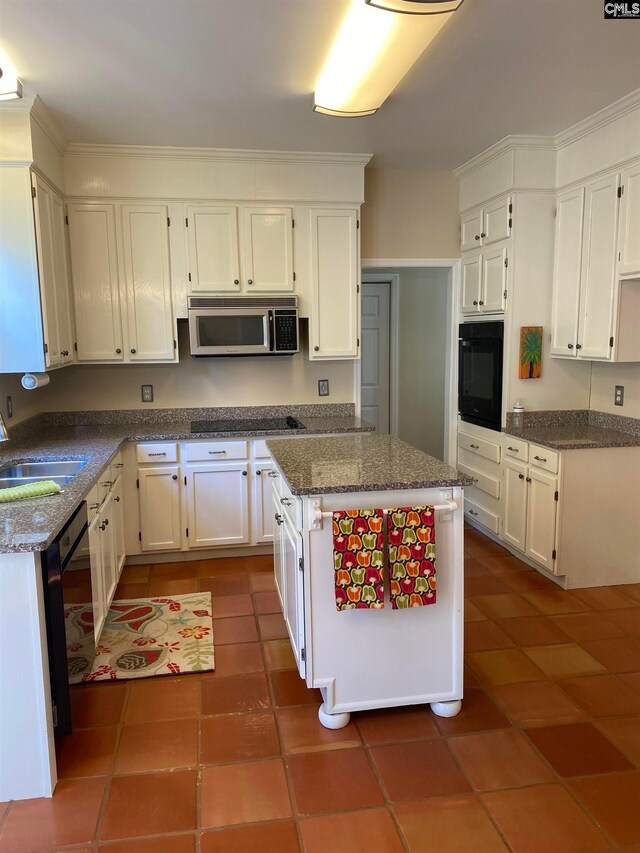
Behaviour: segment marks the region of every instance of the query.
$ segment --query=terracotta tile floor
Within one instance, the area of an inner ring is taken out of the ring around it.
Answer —
[[[327,731],[317,721],[318,691],[308,689],[296,672],[274,592],[270,557],[226,559],[125,568],[119,595],[211,590],[215,601],[216,673],[79,686],[72,689],[75,733],[58,744],[59,784],[53,799],[0,804],[0,850],[4,853],[275,853],[378,853],[467,851],[471,853],[640,850],[640,584],[566,593],[474,531],[467,529],[466,686],[462,713],[445,720],[420,707],[359,713],[342,731]]]

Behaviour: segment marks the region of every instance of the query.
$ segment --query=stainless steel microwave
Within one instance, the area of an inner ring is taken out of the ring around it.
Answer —
[[[188,309],[191,356],[198,357],[245,355],[286,355],[298,352],[298,316],[297,297],[206,297],[194,296],[188,298]]]

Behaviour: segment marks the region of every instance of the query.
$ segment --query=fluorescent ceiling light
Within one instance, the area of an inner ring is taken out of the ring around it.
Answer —
[[[0,101],[16,99],[22,98],[22,84],[18,77],[14,65],[1,48],[0,50]]]
[[[453,12],[417,16],[393,14],[360,0],[353,0],[337,35],[316,85],[313,110],[329,115],[344,116],[358,116],[374,114],[449,19]]]
[[[365,0],[366,3],[372,6],[390,11],[416,15],[434,15],[456,11],[462,4],[463,0]]]

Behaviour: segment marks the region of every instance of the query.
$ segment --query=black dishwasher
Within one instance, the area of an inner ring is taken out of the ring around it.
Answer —
[[[88,543],[88,524],[86,502],[83,501],[52,543],[42,554],[43,585],[53,716],[55,735],[71,734],[72,729],[65,621],[65,612],[72,598],[85,597],[87,605],[92,603]],[[74,583],[65,584],[65,576],[76,575],[76,571],[84,573],[74,578]]]

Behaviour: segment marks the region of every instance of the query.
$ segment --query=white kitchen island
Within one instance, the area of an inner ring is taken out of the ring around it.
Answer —
[[[352,711],[427,703],[436,714],[453,717],[460,710],[463,693],[463,489],[471,480],[447,465],[390,436],[364,435],[327,439],[268,440],[268,446],[277,470],[272,471],[274,514],[278,527],[274,544],[276,585],[298,669],[309,687],[320,688],[324,701],[319,712],[320,722],[330,729],[347,725]],[[435,604],[400,610],[390,608],[388,573],[385,566],[385,607],[377,610],[363,609],[343,611],[336,610],[331,513],[335,510],[408,507],[427,505],[435,506],[437,595]]]

